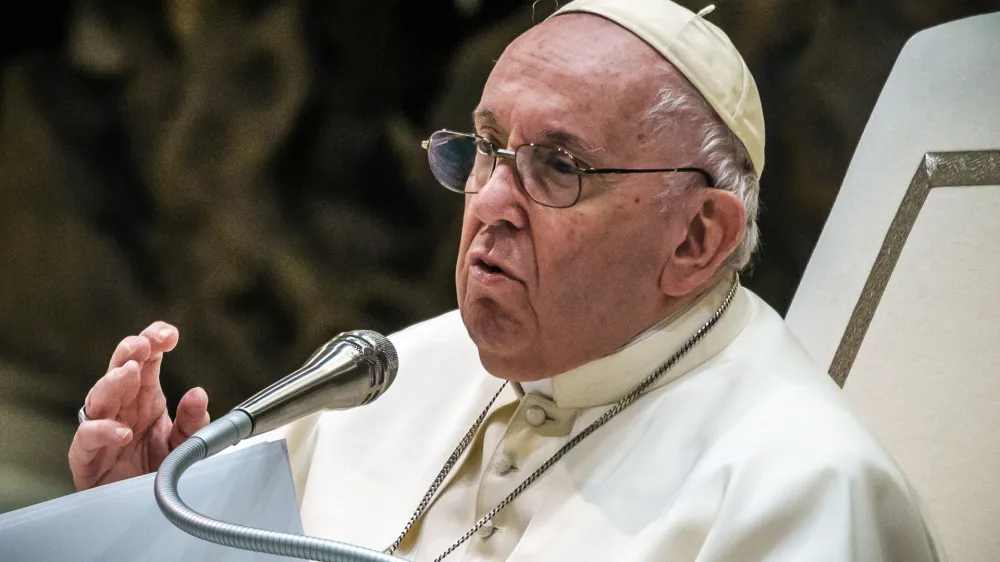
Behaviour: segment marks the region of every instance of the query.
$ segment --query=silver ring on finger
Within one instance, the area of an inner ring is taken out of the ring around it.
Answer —
[[[83,405],[78,412],[78,420],[80,424],[82,424],[87,421],[91,421],[86,412],[86,405]]]

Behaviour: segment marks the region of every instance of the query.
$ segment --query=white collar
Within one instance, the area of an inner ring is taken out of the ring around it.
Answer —
[[[674,312],[660,322],[641,333],[624,346],[611,354],[550,378],[513,385],[519,396],[529,393],[538,393],[552,399],[558,407],[576,409],[610,404],[618,401],[686,342],[713,316],[724,301],[731,287],[732,279],[727,278],[684,307]],[[660,377],[648,390],[658,388],[694,369],[726,347],[748,324],[750,316],[749,302],[744,289],[739,288],[729,308],[710,332],[669,371]]]
[[[553,378],[550,377],[542,379],[522,382],[513,384],[515,391],[520,390],[519,394],[538,394],[551,399],[553,395]]]

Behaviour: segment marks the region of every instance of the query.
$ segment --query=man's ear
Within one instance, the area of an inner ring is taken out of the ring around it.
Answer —
[[[692,199],[684,206],[685,214],[677,219],[685,221],[684,234],[667,261],[661,274],[660,285],[664,295],[681,298],[710,281],[724,260],[732,253],[744,236],[746,218],[744,205],[736,195],[720,189],[703,188],[692,191]]]

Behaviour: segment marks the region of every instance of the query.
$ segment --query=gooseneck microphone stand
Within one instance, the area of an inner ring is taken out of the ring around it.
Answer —
[[[197,432],[170,453],[158,469],[154,485],[156,501],[166,518],[188,534],[215,543],[240,549],[325,562],[398,562],[403,559],[365,548],[330,540],[265,530],[214,520],[193,510],[180,498],[177,489],[180,478],[189,467],[252,435],[259,434],[324,408],[347,408],[367,403],[380,396],[394,379],[398,365],[395,350],[386,338],[374,332],[358,331],[340,335],[318,350],[302,368],[248,400],[224,416]]]

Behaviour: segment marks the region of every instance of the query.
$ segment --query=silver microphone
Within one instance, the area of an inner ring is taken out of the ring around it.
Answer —
[[[164,516],[180,529],[194,536],[219,544],[260,552],[284,555],[291,553],[312,560],[391,562],[400,560],[382,553],[323,539],[278,533],[217,521],[194,511],[180,497],[177,490],[180,477],[191,465],[247,438],[270,430],[322,409],[345,409],[369,403],[379,397],[394,381],[398,368],[397,354],[391,342],[380,334],[370,331],[354,331],[340,334],[316,351],[301,368],[268,387],[200,430],[172,451],[159,466],[154,485],[155,498]]]
[[[383,394],[394,381],[398,368],[398,359],[393,344],[384,336],[374,331],[360,330],[340,334],[318,349],[301,368],[266,388],[234,408],[247,414],[253,422],[251,436],[266,432],[323,409],[346,409],[370,403]]]

